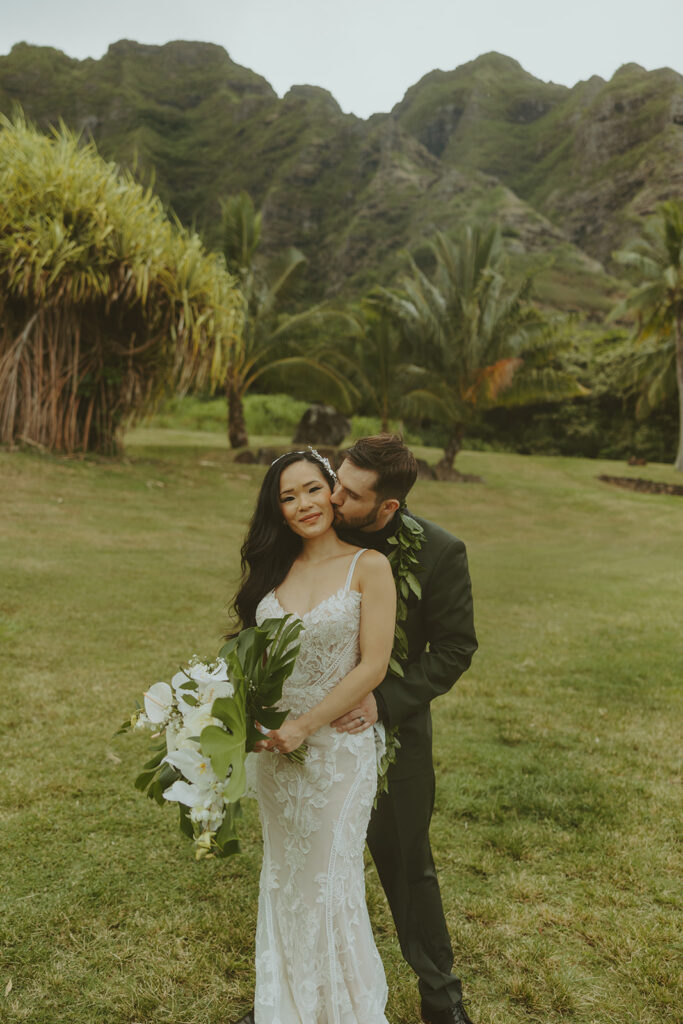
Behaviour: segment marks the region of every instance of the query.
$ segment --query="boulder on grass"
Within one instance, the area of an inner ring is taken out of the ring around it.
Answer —
[[[344,438],[351,430],[351,422],[332,406],[319,404],[313,404],[306,411],[298,424],[293,440],[295,444],[335,447],[341,444]]]

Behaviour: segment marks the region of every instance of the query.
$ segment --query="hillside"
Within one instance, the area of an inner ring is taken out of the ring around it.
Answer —
[[[492,52],[451,72],[434,71],[410,89],[392,112],[392,117],[444,163],[464,170],[491,173],[565,232],[569,239],[598,260],[609,261],[612,250],[624,241],[639,217],[650,212],[664,199],[683,195],[683,77],[667,68],[649,73],[634,63],[620,68],[609,82],[595,76],[571,89],[533,78],[513,59]]]
[[[596,77],[571,89],[538,81],[509,58],[490,53],[452,72],[433,72],[411,88],[392,112],[364,120],[343,113],[330,93],[316,87],[296,86],[281,100],[263,77],[234,63],[220,46],[176,41],[157,48],[123,40],[112,45],[100,60],[75,61],[56,50],[19,44],[0,60],[0,110],[9,114],[17,102],[44,129],[60,120],[94,138],[103,156],[137,169],[185,223],[195,223],[209,244],[217,244],[221,197],[244,188],[264,207],[264,245],[272,249],[295,244],[307,255],[310,296],[349,294],[378,281],[387,283],[400,265],[402,248],[416,249],[437,229],[453,231],[467,219],[498,219],[516,273],[535,272],[538,298],[549,305],[597,316],[610,307],[619,285],[604,269],[613,246],[623,240],[632,219],[669,194],[683,195],[683,126],[683,78],[670,71],[648,73],[633,66],[621,69],[609,84]]]

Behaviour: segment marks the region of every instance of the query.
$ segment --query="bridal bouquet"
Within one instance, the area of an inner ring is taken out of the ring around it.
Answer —
[[[290,676],[299,650],[298,637],[303,625],[300,619],[290,616],[263,621],[262,626],[246,628],[222,647],[215,662],[203,662],[195,657],[168,682],[158,682],[148,688],[136,710],[118,731],[152,731],[152,755],[134,785],[162,806],[167,801],[178,803],[181,831],[194,840],[196,857],[227,856],[240,850],[235,823],[240,814],[239,801],[246,787],[245,758],[262,734],[256,723],[266,730],[278,728],[290,713],[275,708],[282,696],[283,683]],[[304,760],[304,746],[286,756],[296,761]]]

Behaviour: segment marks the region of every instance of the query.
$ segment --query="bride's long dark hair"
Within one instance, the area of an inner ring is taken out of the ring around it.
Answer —
[[[241,549],[241,565],[242,575],[239,587],[231,605],[233,616],[238,622],[238,629],[255,625],[255,613],[260,600],[283,581],[302,548],[302,539],[284,523],[279,497],[279,487],[280,477],[284,469],[296,462],[307,461],[316,467],[332,490],[336,482],[334,477],[320,460],[310,452],[294,451],[280,457],[269,468],[263,480],[252,519],[244,542]]]

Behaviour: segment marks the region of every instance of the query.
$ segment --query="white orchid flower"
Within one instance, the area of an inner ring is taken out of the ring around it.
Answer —
[[[218,780],[211,765],[210,759],[194,749],[188,748],[174,751],[165,757],[164,761],[177,768],[188,781],[200,789],[209,790]],[[187,806],[194,806],[193,803]]]
[[[150,722],[156,725],[161,725],[167,722],[174,706],[173,692],[170,686],[164,682],[157,682],[146,691],[144,695],[145,712]]]
[[[210,682],[215,678],[211,670],[207,664],[199,662],[189,666],[187,672],[187,673],[191,679],[199,684],[205,684]]]
[[[209,725],[213,725],[222,726],[221,720],[211,714],[212,703],[200,704],[183,713],[183,726],[188,731],[188,736],[199,736],[204,728]]]
[[[202,701],[211,705],[215,699],[234,696],[234,686],[229,680],[215,679],[214,681],[200,686]]]
[[[178,709],[184,717],[194,706],[191,699],[188,703],[187,697],[196,699],[197,695],[196,689],[183,689],[184,685],[192,681],[187,672],[181,670],[173,675],[171,680],[171,684],[175,693],[175,697]]]
[[[168,788],[163,793],[163,797],[169,801],[181,803],[189,807],[193,807],[201,798],[201,791],[200,787],[190,784],[183,780],[177,780]]]

